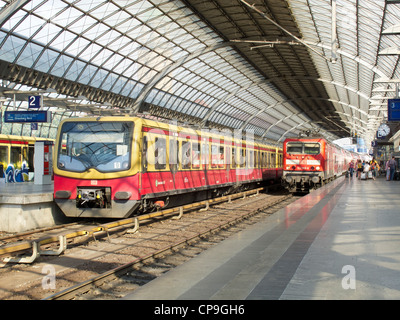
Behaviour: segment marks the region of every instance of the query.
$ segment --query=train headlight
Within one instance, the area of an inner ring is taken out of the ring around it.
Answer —
[[[320,170],[320,167],[318,166],[317,165],[316,170]]]
[[[293,178],[290,176],[286,176],[285,178],[286,182],[290,184],[291,182],[292,184]]]
[[[71,192],[66,190],[57,190],[55,194],[55,198],[60,199],[67,199],[71,196]]]
[[[131,192],[125,191],[119,191],[115,193],[115,198],[119,200],[129,200],[129,199],[131,196]]]
[[[317,176],[313,176],[315,177],[311,177],[313,178],[311,179],[314,184],[320,183],[319,182],[319,177]]]

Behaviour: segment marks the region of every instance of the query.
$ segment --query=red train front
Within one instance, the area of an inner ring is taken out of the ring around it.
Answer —
[[[351,153],[333,144],[322,138],[289,138],[284,141],[283,150],[284,155],[283,164],[283,173],[282,182],[283,186],[291,192],[307,192],[311,189],[315,189],[326,183],[347,171],[347,165],[352,159]]]

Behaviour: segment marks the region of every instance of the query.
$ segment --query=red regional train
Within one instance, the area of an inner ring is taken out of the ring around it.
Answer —
[[[345,173],[348,169],[349,163],[353,160],[360,159],[358,154],[344,149],[320,137],[308,137],[306,138],[287,138],[283,144],[283,168],[282,185],[291,192],[309,192],[309,190],[317,188]]]
[[[65,120],[59,126],[55,147],[54,162],[54,199],[65,215],[70,217],[123,218],[157,209],[205,199],[247,189],[267,182],[276,181],[282,177],[283,150],[275,146],[256,143],[250,139],[236,138],[231,135],[207,130],[200,130],[134,117],[98,117],[96,118],[73,118]]]

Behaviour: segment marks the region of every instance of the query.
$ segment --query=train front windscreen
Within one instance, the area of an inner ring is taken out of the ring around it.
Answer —
[[[101,122],[97,121],[89,122],[84,122],[78,121],[76,122],[66,122],[63,124],[59,138],[57,166],[61,170],[76,172],[84,172],[91,168],[98,170],[100,172],[114,172],[126,170],[130,168],[130,161],[134,122]]]
[[[295,141],[297,142],[288,142],[286,148],[286,152],[289,154],[299,154],[312,155],[316,155],[320,153],[320,145],[319,143],[309,142],[301,142]]]

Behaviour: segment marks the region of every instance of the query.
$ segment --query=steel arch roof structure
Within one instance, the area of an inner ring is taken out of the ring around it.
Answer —
[[[38,94],[43,96],[43,109],[52,111],[52,122],[40,125],[38,130],[32,131],[31,125],[0,122],[0,133],[53,137],[62,118],[86,115],[141,115],[147,117],[172,119],[205,127],[239,129],[250,132],[261,138],[281,142],[286,136],[316,130],[332,140],[350,135],[355,132],[369,141],[373,140],[378,126],[387,119],[387,99],[398,95],[399,64],[400,0],[254,0],[250,3],[244,0],[84,0],[78,1],[66,0],[0,1],[0,111],[28,109],[28,95]]]

